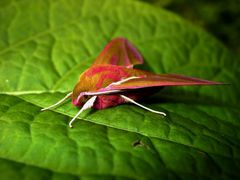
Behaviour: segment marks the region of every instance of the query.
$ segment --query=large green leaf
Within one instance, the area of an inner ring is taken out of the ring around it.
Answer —
[[[39,173],[39,179],[50,178],[54,179],[83,178],[89,179],[96,178],[144,178],[153,179],[157,177],[174,179],[179,178],[239,178],[240,162],[240,146],[239,95],[240,87],[238,79],[240,61],[211,36],[172,14],[139,2],[123,0],[114,1],[110,0],[48,1],[39,0],[35,1],[21,0],[17,1],[1,0],[0,5],[0,90],[1,94],[0,109],[0,170],[6,172],[0,174],[2,178],[19,176],[26,178],[31,178],[33,174]],[[219,81],[226,82],[232,84],[227,86],[166,88],[158,94],[144,102],[148,106],[168,113],[166,118],[147,112],[132,105],[123,105],[99,111],[90,110],[83,113],[72,129],[68,128],[68,122],[78,110],[69,103],[50,111],[40,112],[41,108],[54,103],[72,89],[80,73],[90,66],[94,59],[109,40],[117,36],[124,36],[134,43],[144,56],[147,66],[141,67],[158,73],[179,73]]]

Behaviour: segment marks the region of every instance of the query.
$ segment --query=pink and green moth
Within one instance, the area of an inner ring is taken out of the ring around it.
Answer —
[[[130,102],[149,111],[166,116],[165,112],[156,111],[146,107],[136,102],[143,97],[153,93],[165,86],[178,86],[201,85],[208,85],[221,84],[221,83],[179,75],[171,74],[157,74],[133,68],[134,65],[141,64],[143,63],[143,58],[136,48],[126,39],[121,37],[113,39],[109,42],[98,56],[91,67],[84,71],[80,76],[78,81],[73,90],[62,99],[56,103],[41,110],[46,110],[55,107],[69,98],[71,98],[74,106],[81,107],[80,110],[69,123],[69,126],[72,127],[72,124],[77,117],[85,110],[90,108],[99,109],[103,109]]]

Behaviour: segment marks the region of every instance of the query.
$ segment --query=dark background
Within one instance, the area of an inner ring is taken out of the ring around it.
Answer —
[[[181,16],[187,20],[198,26],[200,26],[207,31],[213,35],[218,39],[230,49],[237,54],[240,55],[240,42],[239,44],[240,38],[240,0],[210,0],[212,1],[206,0],[197,1],[191,0],[139,0],[149,3],[153,5],[162,7],[175,13]]]

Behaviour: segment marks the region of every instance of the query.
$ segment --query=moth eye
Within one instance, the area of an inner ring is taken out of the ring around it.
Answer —
[[[89,95],[86,95],[82,97],[82,102],[86,102],[90,97]]]

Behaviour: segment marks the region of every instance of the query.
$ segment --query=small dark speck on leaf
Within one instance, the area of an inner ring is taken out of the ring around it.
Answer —
[[[139,139],[135,140],[132,144],[133,147],[144,147],[149,148],[148,145],[147,145],[144,143]]]

